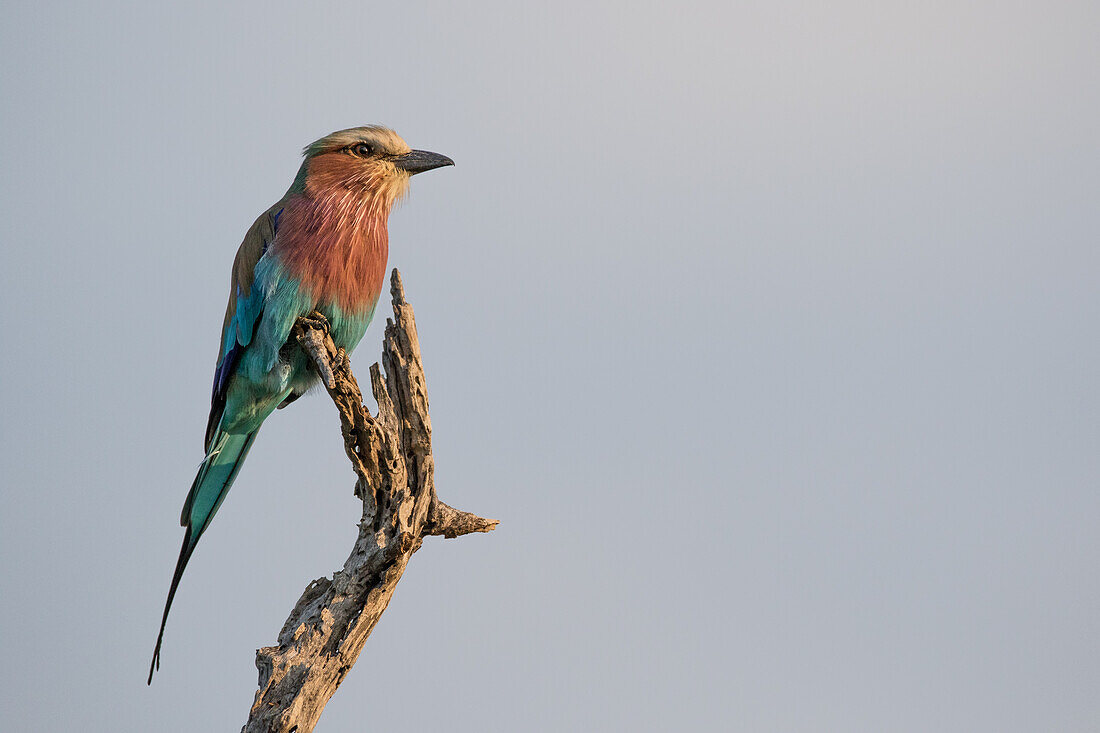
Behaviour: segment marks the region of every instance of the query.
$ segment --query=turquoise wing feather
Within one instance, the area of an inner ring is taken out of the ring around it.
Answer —
[[[224,320],[218,362],[215,370],[210,410],[204,447],[209,452],[224,411],[230,382],[245,348],[251,343],[256,326],[262,316],[265,290],[263,282],[257,282],[257,265],[276,236],[278,220],[282,207],[280,202],[259,217],[247,233],[235,259],[232,274],[231,292]]]
[[[187,528],[165,605],[148,680],[150,684],[155,669],[159,667],[159,658],[167,618],[184,570],[200,538],[224,499],[254,441],[259,424],[274,407],[277,401],[269,409],[259,408],[262,413],[253,430],[231,433],[221,429],[233,380],[241,360],[252,341],[257,325],[262,319],[267,288],[262,277],[257,277],[258,264],[274,239],[281,205],[277,204],[259,217],[247,233],[234,261],[232,290],[223,325],[221,346],[215,372],[205,445],[207,453],[189,492],[181,513],[181,525]]]

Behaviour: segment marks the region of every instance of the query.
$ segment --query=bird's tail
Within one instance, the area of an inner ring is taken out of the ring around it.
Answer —
[[[183,572],[199,539],[223,501],[239,471],[258,431],[245,434],[231,434],[220,432],[215,437],[212,448],[204,460],[193,483],[183,508],[181,523],[186,529],[183,543],[172,580],[165,606],[147,683],[151,684],[154,671],[159,668],[159,658],[167,617]]]

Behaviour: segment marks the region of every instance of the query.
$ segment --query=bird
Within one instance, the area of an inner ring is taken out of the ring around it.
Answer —
[[[338,130],[311,143],[303,151],[303,162],[285,195],[256,219],[245,235],[232,266],[230,293],[224,319],[204,443],[205,455],[183,505],[180,522],[186,530],[164,608],[147,684],[158,669],[168,614],[187,563],[238,474],[263,422],[277,407],[289,405],[313,385],[318,378],[303,350],[288,340],[296,320],[316,310],[326,318],[334,345],[350,354],[364,334],[372,318],[382,289],[388,260],[388,218],[393,206],[407,194],[411,175],[455,164],[447,155],[411,149],[397,133],[384,126],[370,125]]]

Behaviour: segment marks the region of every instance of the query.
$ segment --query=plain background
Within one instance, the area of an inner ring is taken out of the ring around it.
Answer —
[[[318,730],[1094,731],[1100,728],[1100,390],[1100,250],[1100,7],[1095,2],[745,3],[104,3],[5,2],[0,23],[2,94],[2,496],[0,527],[4,729],[15,731],[233,731],[244,722],[255,690],[254,649],[271,643],[306,583],[341,566],[354,536],[357,506],[332,404],[316,394],[271,419],[185,575],[167,631],[162,670],[148,689],[144,678],[181,535],[177,514],[198,463],[232,255],[248,225],[290,185],[302,146],[335,129],[377,121],[393,126],[414,146],[450,154],[458,166],[414,178],[410,200],[391,217],[391,264],[401,269],[418,319],[431,397],[440,495],[454,505],[503,520],[497,533],[424,544],[354,670],[324,713]],[[378,355],[381,327],[375,322],[354,359],[361,374]]]

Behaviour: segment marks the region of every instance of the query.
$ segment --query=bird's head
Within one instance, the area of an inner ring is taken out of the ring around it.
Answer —
[[[305,158],[291,190],[313,196],[323,195],[356,196],[363,200],[390,206],[407,192],[410,177],[418,173],[454,164],[448,156],[421,150],[413,150],[393,130],[380,126],[364,126],[337,131],[323,137],[306,147],[303,152]]]

